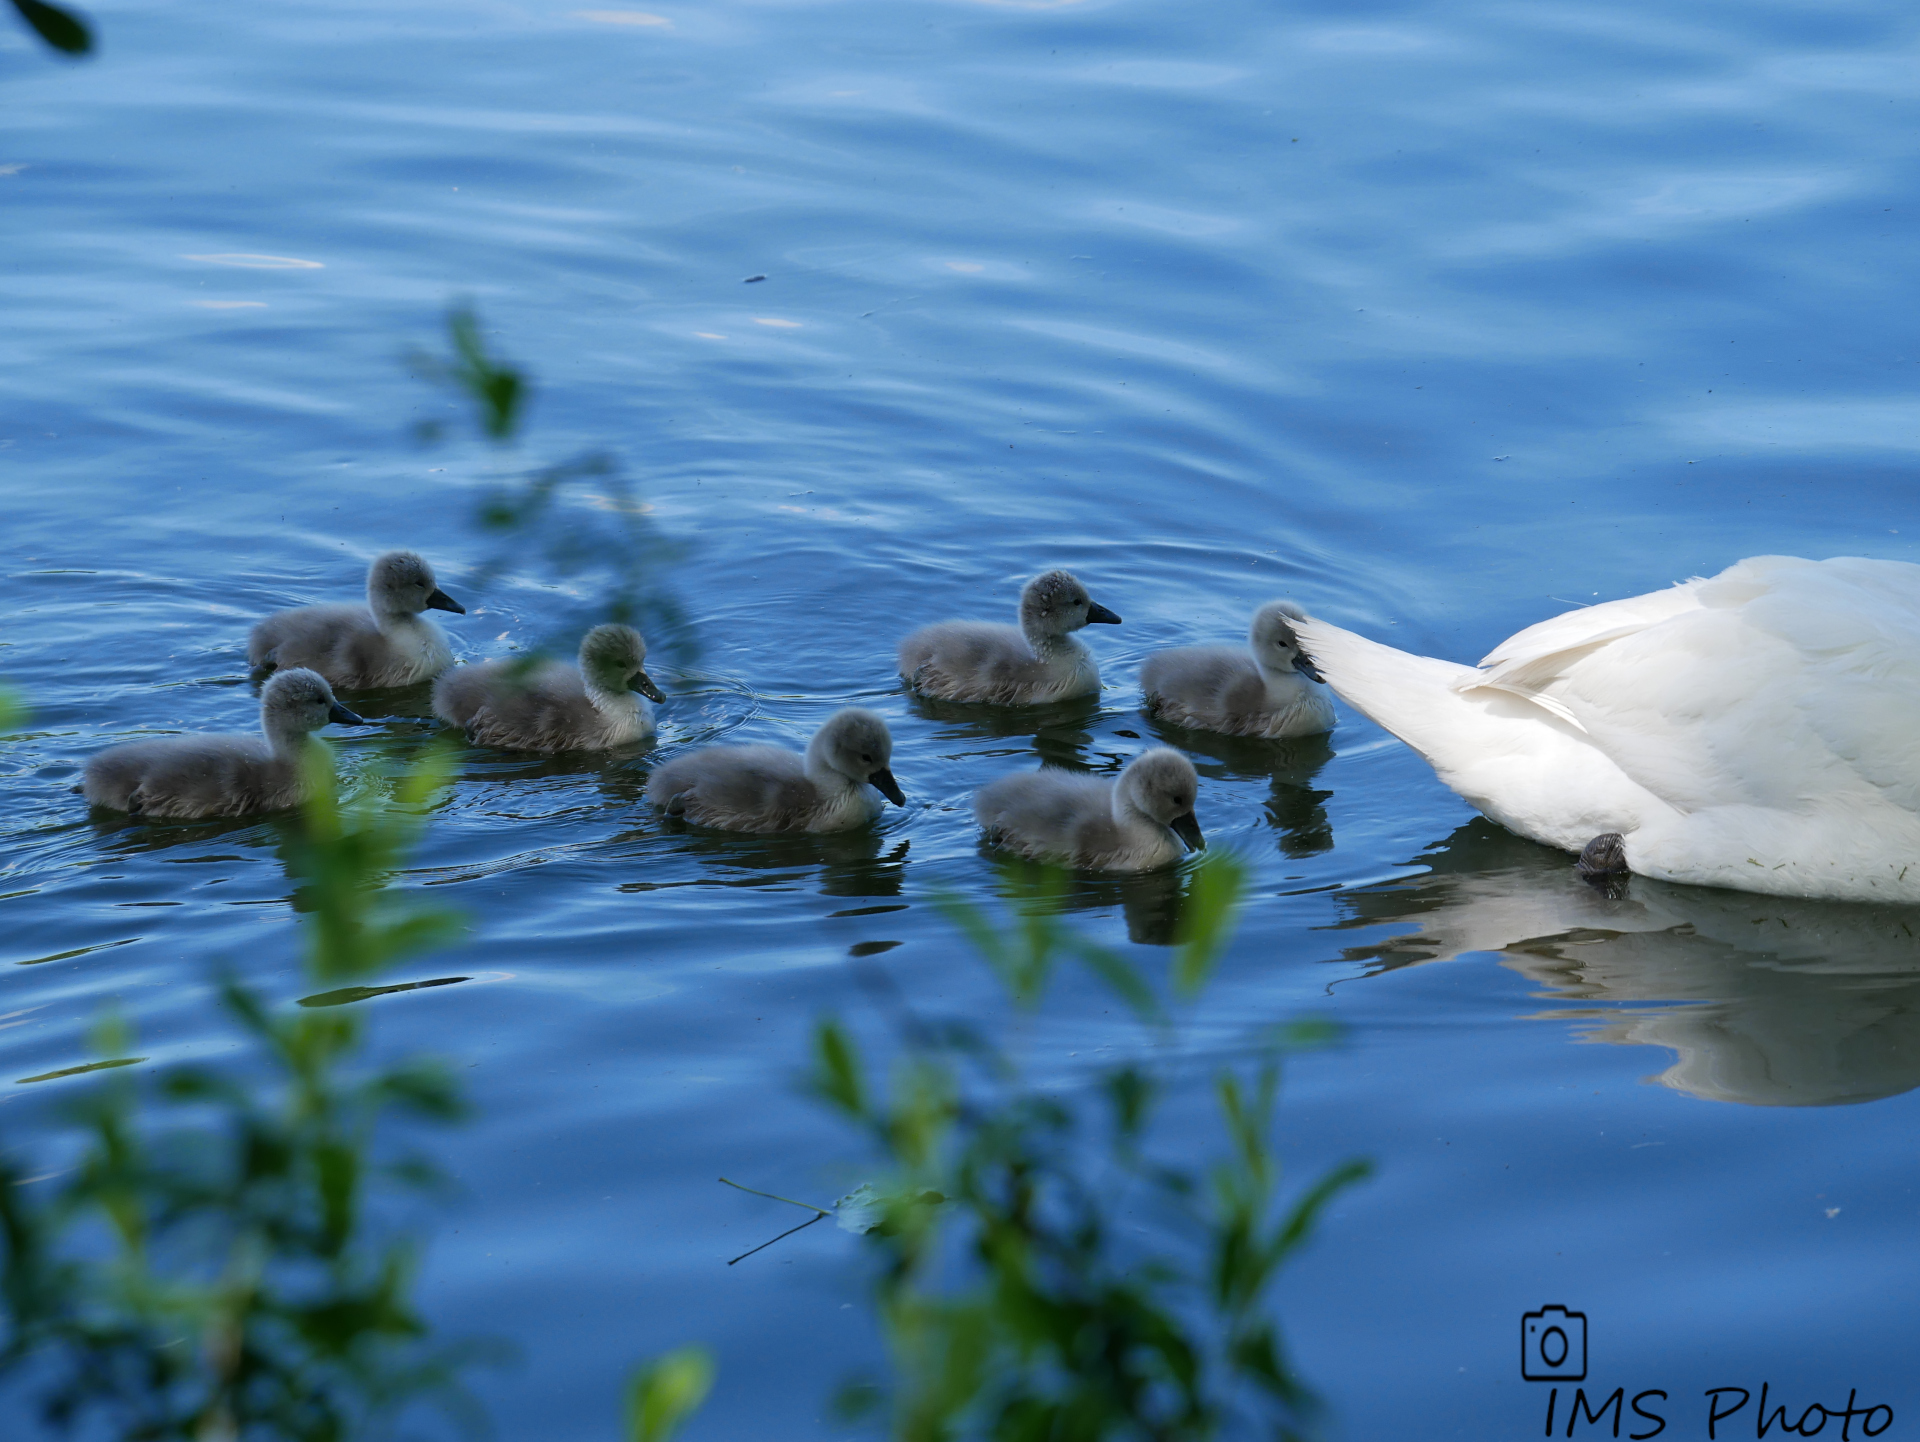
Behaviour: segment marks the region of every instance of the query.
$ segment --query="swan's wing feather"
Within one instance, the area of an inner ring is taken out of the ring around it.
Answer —
[[[269,651],[278,669],[306,667],[317,671],[337,683],[354,637],[369,633],[378,639],[379,633],[370,612],[364,607],[345,604],[322,604],[277,612],[257,624],[250,636],[249,650],[250,664],[259,665]]]
[[[1557,699],[1518,683],[1467,680],[1455,683],[1454,689],[1461,692],[1482,691],[1497,691],[1512,695],[1532,704],[1584,733],[1587,729],[1569,706]]]
[[[1524,696],[1545,686],[1578,660],[1603,646],[1700,607],[1699,588],[1703,583],[1696,578],[1661,591],[1574,610],[1527,627],[1500,644],[1481,661],[1478,677],[1463,677],[1455,686],[1462,691],[1486,683]]]
[[[1578,715],[1597,744],[1638,783],[1684,810],[1745,803],[1793,813],[1880,796],[1909,811],[1920,810],[1920,738],[1910,720],[1920,708],[1920,566],[1849,559],[1821,562],[1767,557],[1742,563],[1699,585],[1700,607],[1584,655],[1554,683],[1554,694]]]
[[[979,790],[975,803],[976,819],[991,838],[1007,848],[1029,856],[1062,858],[1074,855],[1078,831],[1090,818],[1111,817],[1111,785],[1099,778],[1049,768],[1002,777]]]
[[[1920,729],[1913,720],[1920,712],[1920,565],[1855,558],[1837,558],[1780,574],[1776,584],[1744,606],[1743,614],[1751,625],[1790,644],[1800,656],[1804,683],[1796,699],[1809,727],[1837,758],[1896,805],[1920,813]]]
[[[606,726],[588,698],[578,669],[567,663],[549,662],[518,674],[511,662],[493,662],[480,666],[460,667],[443,674],[433,689],[437,713],[467,728],[475,742],[504,748],[543,751],[590,749],[600,743]]]
[[[936,623],[920,629],[901,643],[898,654],[900,675],[916,689],[937,699],[1004,704],[1016,704],[1034,699],[1028,692],[1046,676],[1046,668],[1033,652],[1019,628],[998,623],[957,621]]]
[[[699,824],[755,832],[804,829],[818,805],[818,791],[806,775],[802,756],[783,748],[763,745],[707,747],[676,758],[653,773],[646,791],[648,801],[678,811]]]

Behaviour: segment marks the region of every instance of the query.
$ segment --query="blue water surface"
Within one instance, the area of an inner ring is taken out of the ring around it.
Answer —
[[[644,10],[440,0],[206,6],[104,0],[96,60],[61,64],[21,30],[0,33],[6,205],[1,677],[33,704],[28,732],[0,746],[6,1144],[56,1156],[71,1079],[14,1083],[88,1060],[88,1027],[117,1006],[154,1066],[231,1051],[209,967],[225,958],[278,1000],[302,995],[284,822],[141,828],[90,817],[70,788],[93,750],[148,731],[249,729],[245,630],[275,607],[356,596],[372,554],[416,547],[470,612],[445,619],[464,660],[567,639],[597,612],[597,583],[500,547],[472,521],[488,484],[591,449],[617,456],[658,530],[688,547],[672,574],[690,644],[667,653],[661,746],[605,760],[544,762],[469,748],[403,886],[463,911],[467,939],[395,979],[473,978],[369,1001],[381,1049],[443,1054],[469,1082],[478,1118],[443,1144],[463,1190],[430,1249],[422,1289],[437,1326],[510,1337],[522,1361],[478,1382],[503,1437],[613,1438],[621,1383],[638,1358],[692,1340],[716,1350],[721,1380],[690,1438],[826,1438],[836,1381],[878,1355],[856,1239],[823,1225],[728,1268],[791,1219],[715,1177],[827,1201],[862,1177],[859,1147],[794,1086],[814,1017],[832,1010],[879,1035],[852,947],[932,1014],[998,1018],[996,988],[932,903],[1003,887],[969,820],[974,788],[1043,759],[1109,772],[1164,738],[1195,754],[1208,840],[1251,861],[1255,893],[1218,981],[1182,1035],[1189,1063],[1238,1054],[1251,1024],[1329,1016],[1348,1040],[1292,1064],[1279,1141],[1295,1179],[1367,1155],[1378,1174],[1333,1207],[1279,1303],[1295,1360],[1350,1439],[1538,1436],[1547,1399],[1514,1358],[1518,1314],[1551,1302],[1585,1310],[1599,1387],[1670,1392],[1668,1437],[1705,1436],[1704,1388],[1769,1384],[1799,1409],[1858,1390],[1913,1428],[1920,955],[1899,916],[1636,883],[1614,903],[1575,884],[1562,858],[1479,822],[1410,752],[1350,712],[1327,743],[1251,751],[1158,731],[1138,714],[1137,665],[1157,646],[1236,639],[1254,605],[1280,594],[1402,648],[1468,661],[1542,616],[1774,553],[1915,559],[1918,23],[1885,3],[1175,4],[1165,0],[736,0]],[[703,835],[661,823],[640,798],[657,759],[717,737],[796,743],[849,700],[887,716],[909,805],[867,833],[801,842]],[[1091,637],[1106,683],[1096,704],[998,721],[909,700],[892,672],[895,641],[928,619],[1009,616],[1024,577],[1060,564],[1126,620]],[[463,299],[536,386],[518,443],[490,448],[410,355]],[[1073,980],[1024,1043],[1062,1088],[1142,1041],[1098,990]],[[1150,882],[1083,887],[1075,922],[1154,972],[1164,965],[1167,895]],[[350,777],[417,753],[426,728],[397,720],[339,740]],[[10,1395],[8,1437],[36,1435],[27,1398]]]

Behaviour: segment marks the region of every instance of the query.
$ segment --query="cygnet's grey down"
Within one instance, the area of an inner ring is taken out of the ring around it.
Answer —
[[[376,558],[368,570],[366,607],[341,604],[314,605],[277,612],[256,624],[249,636],[248,661],[256,669],[309,668],[342,688],[365,689],[410,685],[433,678],[453,663],[445,634],[422,613],[430,608],[464,614],[464,608],[437,587],[432,567],[416,553],[393,550]]]
[[[330,723],[361,725],[364,720],[338,703],[325,679],[309,669],[283,670],[268,680],[261,693],[261,738],[240,735],[172,736],[132,742],[106,749],[88,761],[80,789],[90,804],[148,818],[183,819],[235,815],[288,808],[303,801],[301,757],[308,734]]]
[[[1093,601],[1081,582],[1065,570],[1054,570],[1030,580],[1022,591],[1019,626],[955,620],[926,626],[905,639],[898,648],[899,674],[914,690],[934,699],[997,704],[1043,703],[1098,692],[1100,673],[1091,652],[1070,634],[1091,623],[1120,624],[1121,617]]]
[[[1247,651],[1228,647],[1186,647],[1156,652],[1147,659],[1140,678],[1147,712],[1174,725],[1231,735],[1281,739],[1331,731],[1335,714],[1321,674],[1303,650],[1291,623],[1306,619],[1306,612],[1286,601],[1273,601],[1261,607],[1252,620]]]
[[[580,643],[577,666],[551,661],[525,672],[509,660],[454,668],[436,680],[432,706],[439,717],[464,728],[473,742],[494,747],[545,752],[605,749],[644,739],[654,732],[653,711],[642,696],[658,702],[666,699],[644,670],[646,646],[638,632],[626,625],[608,624],[592,628]]]
[[[1161,746],[1136,757],[1114,781],[1052,768],[1004,777],[983,788],[975,798],[975,815],[990,842],[1026,857],[1097,870],[1144,870],[1177,861],[1185,850],[1205,846],[1195,814],[1198,779],[1192,764],[1179,752]]]
[[[652,773],[645,797],[671,814],[703,826],[743,832],[838,831],[868,823],[883,809],[882,796],[901,807],[906,801],[890,770],[891,737],[883,718],[864,708],[846,708],[831,716],[813,738],[804,757],[786,748],[764,745],[712,746],[676,758]]]

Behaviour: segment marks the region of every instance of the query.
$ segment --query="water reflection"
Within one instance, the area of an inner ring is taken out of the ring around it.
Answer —
[[[660,882],[635,880],[620,884],[618,891],[633,893],[693,885],[798,888],[814,877],[821,895],[832,897],[893,897],[901,895],[910,840],[893,840],[878,828],[866,827],[836,833],[783,833],[763,835],[707,830],[666,815],[655,821],[660,830],[678,836],[685,854],[700,861],[697,879]],[[617,839],[635,843],[654,833],[633,831]]]
[[[353,1004],[380,996],[461,983],[473,979],[467,976],[455,976],[376,986],[359,985],[336,989],[300,998],[297,1004],[305,1008],[326,1007]]]
[[[1596,1002],[1592,1010],[1554,1009],[1542,1018],[1591,1017],[1581,1039],[1671,1048],[1677,1059],[1655,1080],[1698,1097],[1753,1105],[1822,1106],[1871,1101],[1920,1087],[1920,909],[1803,901],[1633,879],[1623,895],[1613,899],[1579,882],[1564,857],[1476,819],[1421,859],[1432,868],[1425,875],[1341,897],[1351,914],[1334,929],[1359,929],[1411,923],[1415,929],[1343,949],[1344,958],[1374,963],[1366,975],[1484,950],[1562,999]]]
[[[1278,845],[1283,855],[1296,858],[1327,852],[1334,844],[1333,830],[1324,806],[1334,793],[1312,787],[1313,778],[1335,755],[1329,735],[1317,735],[1281,741],[1229,736],[1180,728],[1149,717],[1144,722],[1158,741],[1187,753],[1203,779],[1268,779],[1271,790],[1263,808],[1270,824],[1280,833]]]
[[[256,813],[242,816],[183,820],[152,819],[134,816],[100,807],[87,809],[87,821],[97,845],[99,855],[108,859],[194,846],[227,838],[240,845],[267,846],[277,814]]]
[[[1075,913],[1122,911],[1131,943],[1162,946],[1174,945],[1191,873],[1190,868],[1169,866],[1146,872],[1112,873],[1081,871],[1066,873],[1064,891],[1050,899],[1062,912]],[[1030,901],[1034,863],[997,850],[982,842],[981,853],[996,870],[994,891],[1015,906]]]
[[[1119,772],[1132,756],[1118,751],[1093,752],[1094,724],[1103,711],[1098,696],[1082,696],[1043,705],[1002,706],[934,700],[908,692],[907,705],[918,718],[941,724],[933,739],[936,745],[956,742],[998,742],[1030,737],[1032,749],[1043,763],[1079,770]],[[993,755],[1018,754],[1026,748],[995,747],[976,754]]]

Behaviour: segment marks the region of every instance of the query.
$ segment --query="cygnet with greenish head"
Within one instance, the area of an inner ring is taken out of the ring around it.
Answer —
[[[237,815],[290,808],[304,800],[301,760],[308,735],[329,723],[362,725],[364,720],[338,703],[325,679],[309,669],[292,669],[275,674],[264,686],[260,701],[262,737],[231,735],[161,737],[113,746],[90,759],[80,789],[90,804],[148,818],[183,819]]]
[[[1195,814],[1198,779],[1192,764],[1177,751],[1163,747],[1145,751],[1112,780],[1050,768],[1004,777],[983,788],[975,797],[975,816],[991,843],[1026,857],[1087,869],[1126,871],[1143,870],[1176,862],[1186,850],[1205,846]]]
[[[552,661],[528,669],[508,660],[458,667],[441,675],[433,689],[434,713],[465,730],[473,742],[499,748],[548,752],[605,749],[643,740],[655,732],[653,712],[647,700],[666,700],[645,669],[646,644],[638,632],[626,625],[606,624],[590,629],[579,646],[578,666]]]
[[[952,701],[1003,704],[1045,703],[1098,692],[1100,672],[1090,651],[1071,634],[1092,623],[1119,624],[1122,618],[1092,600],[1085,586],[1069,572],[1055,569],[1029,581],[1021,594],[1019,626],[960,620],[924,626],[899,644],[899,673],[909,686],[927,697]]]
[[[763,745],[713,746],[678,757],[651,773],[645,797],[671,814],[702,826],[742,832],[838,831],[870,823],[883,809],[882,797],[902,807],[906,801],[890,770],[891,736],[882,717],[864,708],[846,708],[831,716],[812,739],[805,756],[781,747]]]
[[[368,689],[409,685],[431,679],[453,663],[445,633],[422,613],[430,608],[464,614],[464,608],[438,588],[432,568],[416,553],[392,550],[377,557],[368,570],[366,607],[338,604],[306,606],[275,613],[256,624],[249,636],[248,661],[255,669],[309,668],[343,689]]]
[[[1252,620],[1247,651],[1226,647],[1177,648],[1153,653],[1142,668],[1141,684],[1147,712],[1173,725],[1231,735],[1277,739],[1323,733],[1333,728],[1334,711],[1321,674],[1303,650],[1292,623],[1306,620],[1306,612],[1286,601],[1272,601],[1259,609]]]

